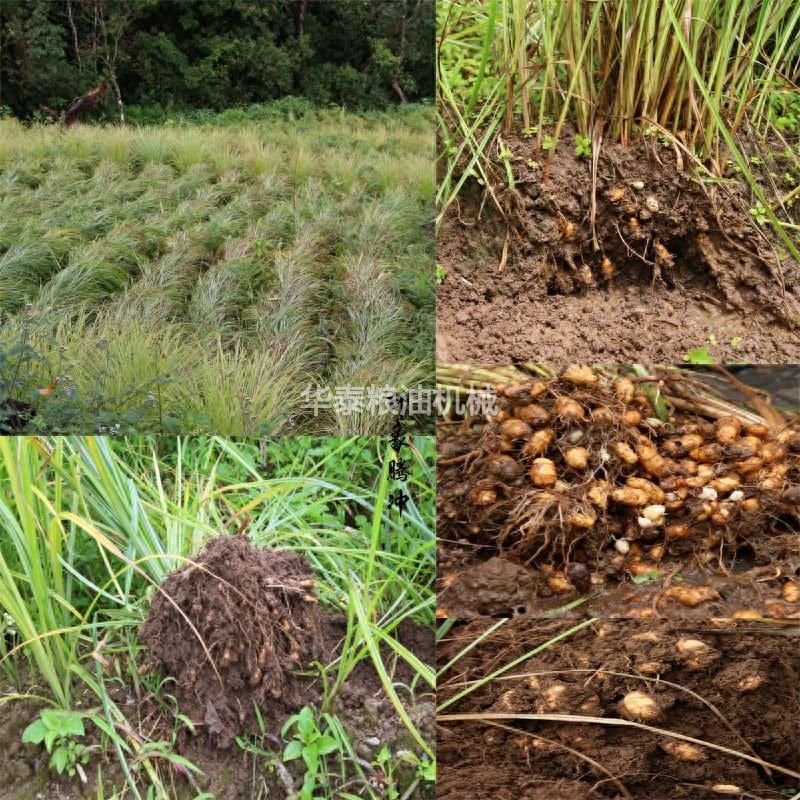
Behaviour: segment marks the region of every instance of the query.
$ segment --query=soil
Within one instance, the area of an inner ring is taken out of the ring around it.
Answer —
[[[140,640],[148,649],[153,663],[175,679],[175,691],[181,711],[206,730],[207,737],[221,749],[229,749],[238,733],[254,724],[254,703],[277,716],[304,704],[302,679],[296,674],[303,666],[319,658],[321,651],[321,612],[314,595],[312,570],[305,559],[297,553],[256,549],[245,536],[220,536],[210,541],[194,563],[168,576],[153,598],[149,617],[140,632]]]
[[[77,778],[59,777],[48,769],[49,756],[41,746],[22,743],[21,736],[26,727],[37,718],[42,706],[40,702],[31,699],[3,703],[0,718],[0,800],[78,800],[98,797],[96,768],[87,770],[87,782],[84,786]],[[105,759],[102,767],[104,787],[123,786],[124,778],[121,770],[114,760]],[[91,698],[87,696],[76,702],[76,708],[87,707],[91,702]],[[0,696],[16,693],[12,687],[0,687]],[[84,744],[97,744],[87,739]]]
[[[286,798],[301,787],[305,767],[299,759],[269,770],[264,759],[249,755],[235,743],[237,737],[254,741],[263,750],[281,752],[280,731],[287,719],[307,704],[320,708],[324,691],[313,661],[329,664],[337,658],[347,630],[346,617],[324,611],[315,603],[312,573],[305,558],[293,552],[255,549],[246,537],[237,535],[214,538],[192,564],[170,575],[153,597],[150,615],[139,635],[146,648],[141,674],[159,667],[170,678],[163,691],[176,695],[181,713],[191,720],[196,732],[193,736],[185,726],[178,729],[176,750],[203,770],[193,788],[175,771],[167,771],[176,800],[189,800],[204,790],[219,800],[251,800],[265,790],[267,797]],[[329,709],[346,729],[363,770],[377,787],[385,777],[370,764],[385,745],[393,755],[402,750],[418,752],[419,748],[389,700],[369,657],[355,667]],[[0,721],[0,800],[73,800],[96,795],[91,780],[85,788],[76,780],[54,780],[40,748],[18,745],[22,730],[37,716],[38,705],[11,702]],[[382,644],[383,661],[408,714],[427,742],[434,741],[434,695],[421,686],[412,686],[412,669]],[[150,694],[136,701],[133,687],[111,688],[112,699],[128,715],[131,727],[151,739],[171,741],[175,724],[171,713]],[[405,620],[392,634],[425,664],[435,663],[435,640],[431,629]],[[91,757],[89,773],[102,761],[106,791],[124,784],[112,751]],[[330,756],[331,781],[341,780],[354,795],[365,793],[351,764],[338,764]],[[412,768],[400,768],[395,778],[402,794],[415,778]],[[433,797],[431,785],[419,785],[411,796],[422,800]],[[262,737],[252,708],[257,701],[262,712],[265,730]],[[192,623],[209,650],[211,661],[188,623]]]
[[[475,179],[468,179],[457,201],[448,208],[437,241],[437,260],[447,273],[437,292],[437,362],[494,364],[533,360],[542,363],[680,363],[688,351],[714,342],[711,352],[718,363],[749,361],[775,363],[800,361],[800,281],[796,263],[780,251],[749,214],[750,196],[736,182],[730,190],[702,182],[684,160],[652,138],[640,138],[628,147],[605,143],[598,159],[594,237],[591,222],[591,159],[577,157],[569,145],[573,137],[567,131],[547,170],[547,153],[535,154],[535,139],[503,138],[513,155],[514,192],[508,190],[500,179],[496,191],[502,214]],[[494,164],[498,177],[504,175],[505,165]]]
[[[523,662],[501,680],[493,680],[445,709],[442,713],[556,713],[618,719],[627,716],[621,701],[632,692],[645,692],[653,702],[658,716],[649,725],[736,750],[799,774],[800,770],[800,653],[796,634],[792,637],[739,628],[717,628],[707,623],[604,621],[577,632]],[[500,720],[515,730],[509,731],[478,721],[441,721],[437,727],[438,799],[515,800],[591,800],[632,798],[636,800],[708,800],[722,795],[712,787],[723,785],[740,787],[732,796],[764,800],[777,800],[800,791],[800,779],[700,745],[692,749],[675,749],[680,740],[636,728],[562,721]],[[451,697],[469,681],[478,680],[568,629],[567,624],[517,617],[496,630],[461,658],[439,685],[439,703]],[[436,656],[443,665],[488,628],[492,620],[481,619],[454,627],[441,643]]]
[[[655,425],[649,398],[626,379],[612,384],[603,375],[591,374],[593,386],[575,386],[567,377],[586,368],[571,368],[548,382],[538,378],[501,389],[496,416],[471,418],[459,424],[441,423],[437,446],[438,614],[459,617],[562,613],[642,617],[661,616],[765,616],[773,618],[800,618],[800,511],[796,489],[800,481],[800,436],[792,424],[774,427],[727,418],[715,422],[692,413],[675,412]],[[547,466],[549,483],[535,483],[534,471]],[[624,387],[632,395],[622,402],[619,390]]]
[[[709,570],[701,571],[682,561],[672,560],[659,564],[661,573],[636,584],[637,577],[628,572],[622,572],[607,559],[594,567],[594,580],[588,593],[573,585],[565,592],[555,593],[547,586],[547,571],[523,567],[496,555],[484,561],[461,548],[441,548],[439,558],[439,615],[468,620],[482,616],[503,617],[522,615],[580,618],[588,615],[615,618],[674,618],[689,619],[765,617],[775,620],[800,620],[800,604],[786,602],[787,586],[800,586],[800,541],[795,535],[784,540],[784,557],[770,559],[762,565],[748,567],[737,564],[738,573]],[[700,601],[689,607],[678,601],[670,590],[695,590]]]
[[[372,780],[380,782],[382,775],[368,766],[385,744],[393,754],[403,750],[419,751],[418,746],[396,713],[371,663],[367,660],[357,664],[330,708],[347,730],[357,757]],[[182,736],[181,753],[201,768],[204,774],[199,786],[213,794],[216,800],[253,800],[259,787],[267,787],[269,797],[285,798],[290,796],[287,781],[297,790],[302,783],[303,767],[299,762],[289,762],[283,775],[263,770],[263,762],[257,759],[255,771],[252,758],[235,747],[222,751],[202,735],[196,737]],[[396,632],[400,642],[425,663],[431,665],[435,663],[435,641],[430,629],[404,621]],[[408,714],[427,742],[434,742],[434,693],[406,697],[401,687],[400,694]],[[347,629],[346,619],[340,615],[325,615],[322,626],[323,660],[327,663],[336,658]],[[311,704],[318,707],[322,700],[322,689],[319,679],[306,676],[302,678],[303,705]],[[405,662],[395,663],[384,647],[384,662],[397,687],[410,682],[411,672]],[[277,737],[288,715],[299,710],[299,706],[285,710],[268,725],[265,749],[278,750]],[[418,787],[412,797],[416,800],[432,800],[433,787]],[[401,787],[407,787],[413,778],[411,771],[401,769],[397,779]],[[339,773],[340,765],[333,763],[331,774]],[[194,796],[184,788],[186,800]],[[345,765],[348,776],[352,778],[349,767]]]

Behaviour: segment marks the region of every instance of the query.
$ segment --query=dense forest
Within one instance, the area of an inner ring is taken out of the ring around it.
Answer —
[[[130,117],[202,108],[217,109],[266,102],[289,96],[303,97],[318,105],[338,104],[351,109],[380,108],[434,96],[433,60],[435,19],[434,0],[261,0],[5,0],[0,3],[0,106],[25,119],[46,108],[63,109],[74,99],[104,82],[104,100],[95,113],[117,119],[127,111]]]

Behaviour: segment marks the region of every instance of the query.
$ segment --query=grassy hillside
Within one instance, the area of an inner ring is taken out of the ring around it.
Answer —
[[[0,393],[33,406],[36,429],[92,431],[101,425],[157,431],[210,429],[221,434],[250,434],[293,429],[347,430],[351,421],[333,414],[314,420],[305,419],[299,403],[306,385],[407,385],[432,374],[434,289],[433,244],[427,227],[433,214],[432,113],[417,109],[366,117],[331,112],[280,121],[243,121],[230,126],[178,124],[149,128],[23,126],[12,120],[0,121]],[[384,423],[370,416],[358,422],[365,433]]]

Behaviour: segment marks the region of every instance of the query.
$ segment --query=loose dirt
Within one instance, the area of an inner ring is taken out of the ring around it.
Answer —
[[[278,717],[285,709],[303,706],[303,682],[294,674],[320,656],[322,615],[316,601],[310,567],[301,555],[290,552],[258,550],[243,536],[225,536],[212,539],[194,563],[168,577],[153,598],[149,618],[141,630],[140,641],[146,646],[155,663],[175,679],[175,692],[183,713],[200,722],[209,736],[222,750],[231,746],[237,733],[252,725],[254,702]]]
[[[695,413],[674,412],[664,419],[655,418],[651,398],[628,379],[615,380],[582,367],[569,369],[553,380],[536,379],[500,388],[498,413],[487,418],[471,418],[458,425],[442,424],[438,441],[437,501],[439,616],[508,615],[514,613],[549,613],[580,600],[571,612],[637,616],[698,614],[800,617],[800,434],[792,424],[743,423],[732,416],[713,421]]]
[[[346,635],[346,619],[324,612],[315,602],[312,571],[305,557],[295,552],[256,549],[245,536],[224,536],[211,540],[193,564],[169,575],[153,598],[150,615],[139,635],[154,663],[175,679],[174,690],[182,713],[192,720],[200,735],[192,736],[182,729],[178,741],[180,751],[204,770],[203,788],[213,791],[220,800],[244,800],[254,792],[249,758],[234,745],[235,737],[259,734],[253,704],[261,708],[270,748],[280,749],[279,733],[286,719],[305,705],[319,706],[323,698],[321,682],[311,662],[332,663]],[[350,734],[356,753],[368,768],[380,748],[419,750],[417,745],[395,711],[370,660],[359,662],[331,706]],[[426,663],[434,663],[434,640],[431,630],[406,623],[396,632],[402,643]],[[422,733],[433,741],[433,701],[422,692],[404,698],[407,712]],[[287,782],[298,789],[302,782],[302,761],[288,763],[285,771],[261,777],[278,798],[287,795]],[[388,648],[383,648],[386,669],[398,685],[411,683],[409,667],[391,657]],[[413,777],[401,771],[397,779],[406,786]]]
[[[158,666],[172,679],[163,683],[163,693],[177,696],[180,712],[192,721],[194,735],[186,725],[175,726],[174,713],[149,692],[111,682],[105,685],[113,701],[128,718],[129,727],[151,741],[170,741],[177,752],[201,768],[194,787],[163,761],[162,775],[176,800],[191,800],[204,790],[219,800],[251,800],[255,797],[288,798],[301,788],[305,769],[301,759],[269,770],[267,757],[253,757],[235,742],[236,738],[277,754],[284,748],[279,734],[288,717],[307,705],[320,709],[323,698],[322,682],[312,660],[330,665],[339,655],[348,628],[345,616],[328,613],[316,604],[310,567],[304,557],[293,552],[257,550],[241,535],[212,539],[193,564],[169,575],[152,599],[150,616],[139,636],[146,649],[140,671],[146,672]],[[83,743],[95,745],[88,767],[89,783],[84,787],[77,778],[59,778],[47,768],[48,757],[42,748],[21,743],[22,731],[37,715],[41,704],[15,701],[2,706],[0,717],[0,800],[71,800],[97,796],[94,783],[98,765],[102,766],[105,797],[126,784],[112,748],[101,751],[99,732],[89,722]],[[403,750],[419,753],[419,747],[392,705],[370,658],[358,662],[329,708],[344,727],[363,770],[376,791],[385,786],[383,774],[372,763],[384,745],[394,755]],[[411,668],[386,645],[379,645],[383,661],[407,714],[427,742],[434,741],[434,695],[426,687],[414,684]],[[435,664],[435,641],[432,629],[405,620],[391,633],[424,664]],[[368,795],[350,760],[340,764],[335,754],[328,757],[330,789]],[[395,775],[396,788],[404,792],[415,779],[414,768],[400,765]],[[433,784],[423,783],[414,790],[414,800],[432,800]],[[258,701],[266,730],[262,736],[252,708]],[[80,700],[80,708],[96,707],[97,697],[88,694]],[[0,696],[16,693],[16,688],[0,686]],[[196,636],[201,635],[211,659]]]
[[[575,157],[570,133],[564,134],[545,179],[548,153],[535,154],[535,139],[508,139],[516,190],[508,191],[504,163],[495,164],[502,215],[477,181],[470,177],[457,201],[449,207],[437,240],[437,260],[447,274],[437,293],[437,362],[508,363],[512,361],[618,363],[679,363],[689,350],[713,342],[712,353],[717,362],[757,361],[772,363],[800,361],[800,284],[796,262],[779,251],[767,232],[753,224],[750,195],[734,180],[729,192],[702,179],[684,158],[651,137],[639,139],[629,147],[605,144],[598,159],[595,222],[592,228],[591,159]]]
[[[369,766],[384,745],[394,754],[403,749],[418,752],[418,746],[394,709],[371,662],[362,660],[352,672],[330,709],[347,729],[357,757],[377,788],[381,783],[381,774]],[[180,752],[203,770],[200,787],[213,793],[217,800],[252,800],[260,786],[266,786],[270,797],[281,798],[291,796],[285,783],[287,776],[296,789],[302,785],[304,769],[301,762],[288,762],[283,776],[264,770],[262,761],[258,761],[253,784],[253,760],[237,747],[222,750],[213,745],[206,736],[188,736],[180,735]],[[434,742],[434,695],[420,691],[414,698],[399,688],[401,699],[410,718],[427,742]],[[395,633],[401,643],[429,666],[435,664],[435,642],[430,628],[404,622]],[[322,624],[322,659],[328,664],[337,657],[347,629],[346,619],[340,615],[325,615]],[[411,683],[410,668],[404,663],[397,663],[388,649],[383,647],[384,663],[398,688]],[[322,701],[322,688],[319,678],[302,676],[303,705],[319,706]],[[279,750],[277,736],[286,718],[300,708],[294,707],[268,722],[266,749]],[[331,775],[340,774],[343,769],[352,790],[357,784],[353,779],[351,765],[341,765],[330,756]],[[433,785],[418,786],[413,798],[421,800],[433,800]],[[401,768],[396,777],[399,786],[407,787],[413,779],[413,770]],[[181,799],[191,800],[195,796],[183,785]],[[155,703],[147,711],[156,713]]]
[[[520,712],[525,713],[558,713],[618,719],[625,717],[623,699],[638,691],[646,694],[657,715],[647,724],[736,750],[800,773],[800,652],[796,639],[756,631],[680,623],[626,622],[601,622],[574,634],[515,667],[507,680],[493,680],[442,713]],[[732,796],[766,800],[789,797],[800,789],[800,780],[703,746],[687,748],[672,738],[629,727],[567,722],[503,720],[516,730],[510,732],[479,722],[442,722],[437,726],[438,800],[477,798],[552,800],[598,800],[602,798],[645,800],[706,800],[724,796],[711,788],[721,784],[740,787]],[[468,681],[481,678],[567,629],[566,624],[517,617],[490,635],[459,661],[439,684],[439,703],[448,699]],[[440,645],[437,657],[442,666],[485,630],[492,621],[483,619],[454,627]]]

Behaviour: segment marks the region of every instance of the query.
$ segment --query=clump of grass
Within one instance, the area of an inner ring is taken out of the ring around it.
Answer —
[[[687,0],[614,0],[602,3],[562,3],[549,0],[490,0],[486,3],[448,2],[439,4],[439,63],[440,121],[444,130],[446,169],[437,198],[444,209],[462,188],[455,171],[467,159],[466,176],[472,172],[489,184],[486,167],[490,144],[496,132],[535,135],[541,147],[547,134],[556,145],[567,120],[597,147],[602,139],[628,143],[636,134],[649,133],[671,137],[708,164],[716,176],[724,175],[731,159],[763,206],[770,206],[748,163],[739,135],[751,126],[765,136],[775,128],[768,112],[771,93],[784,90],[786,80],[798,82],[800,58],[800,41],[796,35],[800,12],[793,0],[704,0],[698,3]],[[800,255],[773,213],[769,220],[794,257]]]
[[[347,637],[338,659],[323,666],[326,704],[330,704],[349,673],[364,659],[372,662],[421,756],[431,749],[399,702],[398,691],[413,697],[432,692],[432,671],[398,642],[396,628],[407,619],[432,628],[434,600],[434,459],[432,439],[420,437],[409,442],[410,506],[402,520],[387,507],[389,449],[385,439],[289,438],[253,443],[211,437],[111,439],[107,437],[0,437],[0,519],[7,534],[0,542],[0,614],[9,614],[18,635],[12,650],[0,651],[0,666],[12,679],[38,683],[37,693],[3,694],[0,704],[26,698],[62,709],[76,709],[78,698],[93,709],[82,714],[103,739],[98,752],[115,752],[131,797],[176,797],[174,764],[184,773],[194,767],[174,752],[174,741],[150,742],[151,727],[130,708],[117,706],[112,698],[122,685],[137,697],[146,694],[180,720],[166,681],[138,674],[142,659],[136,632],[147,614],[148,597],[169,572],[187,563],[213,536],[236,529],[246,517],[246,532],[257,545],[302,551],[312,564],[321,604],[348,617]],[[393,670],[375,649],[379,644],[412,668],[410,685],[399,689],[392,683]],[[346,753],[352,749],[334,714],[327,708],[325,718]],[[262,477],[264,458],[271,462],[271,478]],[[101,665],[114,665],[108,674]]]

